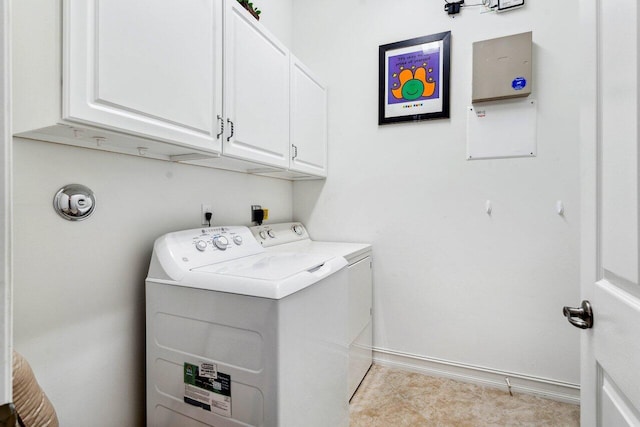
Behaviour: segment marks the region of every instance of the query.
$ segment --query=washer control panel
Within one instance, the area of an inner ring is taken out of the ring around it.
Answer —
[[[197,267],[221,262],[256,254],[264,251],[261,245],[257,243],[249,229],[243,226],[231,226],[227,227],[213,227],[194,229],[175,232],[164,235],[156,241],[156,252],[160,253],[162,250],[174,259],[183,268],[191,269]]]
[[[251,232],[257,241],[264,247],[269,247],[303,240],[307,240],[310,238],[304,226],[298,222],[291,222],[289,223],[282,223],[270,225],[265,225],[255,226],[250,228]]]
[[[201,229],[201,233],[197,236],[193,237],[194,246],[198,251],[203,252],[210,250],[215,250],[226,251],[227,249],[242,245],[244,241],[241,230],[237,230],[232,227],[217,227],[213,228]]]

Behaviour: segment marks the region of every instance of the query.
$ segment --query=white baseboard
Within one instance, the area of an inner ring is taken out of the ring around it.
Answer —
[[[572,404],[580,404],[580,386],[576,384],[553,380],[521,374],[496,370],[454,362],[405,353],[382,348],[374,347],[373,362],[379,365],[439,377],[448,378],[464,382],[501,389],[508,393],[509,390],[506,379],[508,379],[512,392],[524,393]]]

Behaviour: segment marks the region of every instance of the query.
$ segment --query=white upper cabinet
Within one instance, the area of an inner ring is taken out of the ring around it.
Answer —
[[[305,173],[321,177],[326,176],[327,145],[327,93],[325,88],[306,66],[301,63],[295,56],[291,55],[291,89],[290,112],[291,160],[290,169],[296,172]]]
[[[63,119],[155,139],[188,145],[209,150],[221,152],[220,122],[216,118],[221,115],[221,79],[222,13],[220,0],[188,0],[179,2],[164,0],[105,0],[89,1],[67,0],[64,4],[64,28]]]
[[[178,4],[165,0],[137,0],[133,2],[122,0],[23,0],[14,2],[12,10],[13,108],[13,129],[16,136],[166,160],[178,160],[217,157],[222,149],[221,120],[222,74],[222,0],[185,0]]]
[[[323,178],[326,174],[326,94],[324,89],[305,67],[289,54],[289,50],[234,0],[185,0],[178,2],[165,0],[20,0],[12,5],[13,127],[16,136],[95,149],[290,179]]]
[[[223,142],[223,151],[225,155],[283,168],[289,168],[289,51],[272,35],[239,5],[236,0],[225,0],[225,8],[224,35],[225,39],[224,56],[224,86],[225,138]]]

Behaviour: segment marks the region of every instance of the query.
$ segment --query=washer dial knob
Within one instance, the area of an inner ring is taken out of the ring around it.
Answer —
[[[229,243],[228,239],[224,236],[216,236],[213,238],[213,242],[216,247],[221,250],[226,250]]]
[[[207,242],[203,240],[198,240],[195,245],[197,250],[203,252],[207,247]]]
[[[274,232],[272,231],[274,230],[268,230],[267,233],[270,238],[274,238],[276,237]]]
[[[296,224],[292,226],[292,229],[296,234],[301,236],[303,233],[303,227],[301,226],[302,225]]]
[[[259,235],[263,240],[267,238],[266,232],[265,231],[261,231],[260,230]]]
[[[233,238],[233,242],[237,245],[242,245],[243,241],[242,236],[238,235],[235,235]]]

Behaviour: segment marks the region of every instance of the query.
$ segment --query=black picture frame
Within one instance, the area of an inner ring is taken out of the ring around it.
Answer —
[[[383,125],[401,122],[449,118],[449,92],[451,31],[434,34],[379,46],[379,111],[378,124]]]

